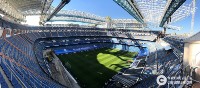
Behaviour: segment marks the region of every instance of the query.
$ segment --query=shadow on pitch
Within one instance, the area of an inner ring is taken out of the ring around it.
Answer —
[[[81,87],[86,88],[101,88],[104,86],[105,82],[109,80],[113,76],[118,73],[115,71],[113,71],[116,69],[119,67],[120,68],[122,68],[125,67],[119,64],[114,64],[112,65],[116,67],[112,70],[107,67],[106,67],[98,61],[98,57],[97,57],[99,53],[107,54],[111,54],[118,57],[119,58],[124,61],[126,60],[120,57],[126,54],[127,52],[120,51],[114,52],[109,52],[113,49],[106,48],[102,48],[104,49],[90,50],[92,51],[81,52],[73,54],[62,55],[58,56],[66,67],[69,72],[70,70],[70,72],[76,80],[77,80]],[[67,65],[64,64],[68,63],[67,64]]]

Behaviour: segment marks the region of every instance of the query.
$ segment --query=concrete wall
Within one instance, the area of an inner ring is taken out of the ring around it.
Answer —
[[[2,35],[3,31],[4,30],[0,28],[0,38]]]
[[[199,66],[200,67],[200,41],[196,41],[194,42],[186,42],[184,46],[184,57],[183,61],[184,67],[188,65],[188,63],[190,67],[194,67]],[[200,68],[197,69],[195,71],[194,79],[198,80],[199,82],[200,80]]]

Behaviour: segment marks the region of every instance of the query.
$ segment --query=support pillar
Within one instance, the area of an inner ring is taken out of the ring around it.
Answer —
[[[23,30],[19,29],[21,30],[19,30],[20,34],[23,34]]]
[[[13,36],[14,36],[14,29],[11,29],[10,31],[10,35]]]
[[[16,34],[20,34],[20,30],[17,30]]]
[[[2,38],[6,38],[7,30],[5,28],[3,29]]]
[[[164,26],[164,34],[166,34],[166,28]]]

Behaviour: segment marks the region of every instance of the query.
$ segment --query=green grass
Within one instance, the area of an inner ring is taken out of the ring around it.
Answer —
[[[67,69],[76,79],[82,88],[101,88],[103,87],[105,82],[122,69],[122,68],[127,67],[131,64],[126,62],[128,61],[126,60],[132,60],[132,59],[136,54],[135,52],[131,52],[121,51],[117,49],[116,49],[102,48],[104,49],[100,49],[86,52],[82,52],[73,54],[61,55],[58,56],[64,65]]]

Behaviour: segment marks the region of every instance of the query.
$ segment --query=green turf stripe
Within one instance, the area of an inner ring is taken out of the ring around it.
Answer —
[[[74,76],[78,78],[78,82],[82,84],[82,85],[85,84],[86,85],[85,88],[102,88],[102,87],[106,81],[118,72],[122,67],[125,67],[129,66],[126,62],[126,60],[130,60],[133,58],[128,55],[132,55],[132,53],[130,54],[127,52],[121,51],[117,49],[113,49],[106,48],[102,49],[99,49],[91,51],[76,53],[77,54],[60,55],[59,57],[63,63],[68,62],[71,66],[72,67],[68,69],[71,73]],[[117,65],[109,66],[112,64],[119,64]],[[121,57],[122,59],[122,60],[120,59]],[[101,53],[103,54],[100,54]]]
[[[114,56],[112,55],[109,56],[102,58],[104,59],[99,59],[101,60],[97,59],[100,61],[101,64],[103,64],[117,57]]]
[[[104,57],[98,56],[97,58],[99,62],[103,62],[104,60],[108,60],[110,58],[114,56],[111,55],[105,55]]]

